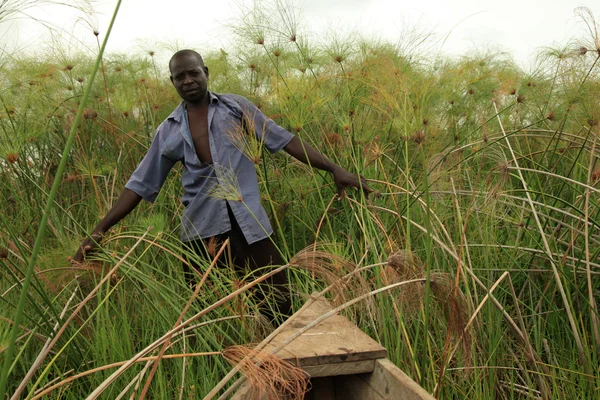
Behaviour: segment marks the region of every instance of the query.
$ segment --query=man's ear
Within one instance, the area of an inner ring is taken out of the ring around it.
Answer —
[[[173,77],[171,74],[170,79],[171,83],[172,82],[173,85],[174,83]]]
[[[207,78],[209,77],[209,71],[208,67],[204,66],[204,71]]]

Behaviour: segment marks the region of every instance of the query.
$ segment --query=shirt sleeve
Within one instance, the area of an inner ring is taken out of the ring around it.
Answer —
[[[243,115],[249,125],[250,131],[254,130],[257,139],[263,142],[264,146],[272,153],[276,153],[282,149],[291,141],[295,135],[278,125],[271,119],[266,117],[255,105],[244,97],[235,94],[236,100],[242,109]]]
[[[146,200],[150,202],[154,202],[158,194],[164,183],[169,172],[176,162],[165,155],[162,150],[162,142],[160,126],[156,132],[150,147],[148,151],[126,184],[125,187],[133,191]]]

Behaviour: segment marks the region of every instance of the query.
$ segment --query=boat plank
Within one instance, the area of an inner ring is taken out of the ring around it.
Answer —
[[[332,376],[360,374],[363,373],[372,372],[374,368],[375,362],[374,360],[366,360],[362,361],[357,361],[341,363],[306,366],[302,367],[305,372],[312,378]]]
[[[279,357],[291,362],[300,367],[317,366],[385,358],[387,354],[386,349],[341,315],[335,314],[311,328],[292,341],[275,354]],[[295,316],[293,321],[278,334],[264,350],[270,352],[277,348],[295,333],[322,315],[333,310],[324,297],[311,296],[314,301],[310,306]]]

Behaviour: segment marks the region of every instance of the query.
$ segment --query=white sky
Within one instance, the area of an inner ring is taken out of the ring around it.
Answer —
[[[404,38],[406,30],[416,28],[424,32],[435,32],[439,44],[447,36],[441,49],[446,53],[456,55],[465,54],[475,49],[490,49],[509,52],[523,66],[529,65],[535,50],[543,46],[566,45],[570,40],[583,39],[589,42],[593,39],[580,19],[573,12],[577,6],[587,6],[600,21],[600,0],[419,0],[295,0],[294,4],[300,9],[301,33],[309,31],[315,38],[324,37],[327,30],[343,34],[353,30],[397,42]],[[187,0],[123,0],[109,43],[108,51],[139,51],[153,48],[158,43],[177,43],[203,51],[206,47],[227,49],[228,29],[224,24],[240,15],[240,0],[215,0],[209,1]],[[23,17],[0,22],[0,47],[11,50],[34,52],[49,39],[48,29],[28,18]],[[77,14],[62,6],[47,6],[28,10],[28,14],[73,34],[76,39],[95,45],[95,40],[88,25],[77,20]],[[116,1],[98,0],[96,4],[97,13],[90,19],[103,36],[106,31]]]

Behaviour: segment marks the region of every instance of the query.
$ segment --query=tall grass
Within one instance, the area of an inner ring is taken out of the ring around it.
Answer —
[[[239,47],[203,54],[211,72],[211,91],[240,93],[252,99],[263,112],[349,170],[367,177],[376,192],[367,199],[358,191],[339,202],[330,177],[280,154],[260,153],[260,142],[244,147],[256,163],[263,201],[276,230],[275,240],[285,259],[297,307],[313,292],[325,290],[339,309],[388,349],[389,358],[438,398],[596,398],[599,389],[598,284],[600,269],[598,136],[600,127],[600,47],[593,18],[587,11],[578,10],[592,34],[563,49],[543,49],[536,67],[525,73],[510,60],[494,54],[471,54],[457,59],[416,57],[393,45],[356,36],[319,42],[304,34],[295,10],[280,5],[272,16],[263,9],[249,10],[235,26]],[[0,200],[5,212],[0,214],[1,313],[0,352],[8,369],[6,390],[12,394],[21,384],[25,397],[81,398],[93,393],[112,399],[125,397],[176,398],[205,396],[229,371],[230,345],[260,341],[265,335],[250,288],[257,276],[240,277],[183,251],[177,237],[181,209],[180,169],[174,170],[154,205],[142,205],[104,239],[104,249],[87,264],[72,266],[68,261],[87,232],[108,209],[149,145],[156,124],[167,116],[179,101],[167,78],[166,66],[155,65],[155,56],[103,56],[102,80],[90,76],[94,61],[84,56],[33,59],[16,55],[6,61],[1,73]],[[197,293],[186,285],[180,269],[185,259],[195,259],[206,279]],[[67,158],[61,154],[76,120],[76,109],[90,80],[91,94]],[[23,290],[47,204],[47,226],[28,290]],[[66,166],[54,199],[50,195],[62,161]],[[19,321],[19,291],[24,294],[23,318]]]

